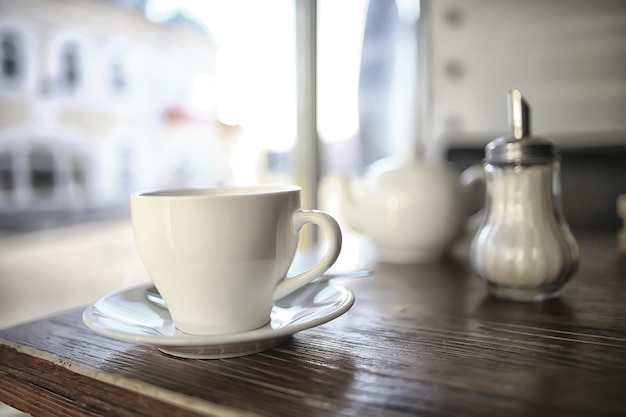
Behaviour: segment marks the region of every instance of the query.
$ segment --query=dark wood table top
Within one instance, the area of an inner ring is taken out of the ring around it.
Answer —
[[[329,323],[299,333],[278,348],[245,357],[215,360],[190,360],[167,356],[154,348],[110,339],[91,331],[82,324],[80,309],[0,331],[0,401],[35,415],[92,416],[256,415],[261,416],[308,416],[312,415],[389,416],[403,415],[572,416],[626,415],[626,259],[616,252],[614,237],[580,239],[582,266],[559,300],[541,303],[516,303],[491,299],[463,261],[407,266],[379,265],[374,277],[338,281],[355,291],[356,303],[348,313]]]

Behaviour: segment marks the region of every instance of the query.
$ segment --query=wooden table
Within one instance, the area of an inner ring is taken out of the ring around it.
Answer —
[[[616,254],[614,237],[604,238],[580,238],[582,258],[580,271],[559,300],[534,304],[498,301],[487,296],[481,283],[473,277],[464,261],[418,266],[379,265],[376,276],[341,282],[355,291],[356,303],[348,313],[333,322],[299,333],[278,348],[251,356],[220,360],[185,360],[164,355],[153,348],[109,339],[87,329],[81,322],[79,309],[0,331],[0,401],[35,415],[106,416],[246,415],[273,416],[341,415],[358,416],[440,415],[537,416],[626,416],[626,259]]]

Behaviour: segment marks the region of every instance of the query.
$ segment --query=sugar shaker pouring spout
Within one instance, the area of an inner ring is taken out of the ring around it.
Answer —
[[[527,102],[518,89],[511,89],[508,96],[509,106],[509,119],[512,130],[512,134],[515,139],[521,139],[530,136],[530,108]]]

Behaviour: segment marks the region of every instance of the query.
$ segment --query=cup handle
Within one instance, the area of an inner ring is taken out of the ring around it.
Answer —
[[[315,210],[299,210],[294,213],[293,220],[293,227],[297,234],[303,226],[307,224],[313,223],[320,227],[326,238],[327,242],[326,252],[318,262],[309,269],[293,277],[282,280],[277,286],[274,292],[274,301],[282,298],[302,287],[323,274],[334,264],[340,254],[342,242],[342,235],[340,227],[336,220],[329,215],[323,212]]]
[[[460,176],[460,181],[464,189],[467,189],[474,184],[480,182],[485,182],[484,167],[480,164],[476,164],[469,167],[462,172]],[[467,233],[472,234],[476,232],[480,226],[484,213],[484,208],[482,208],[469,217],[466,224],[466,229]]]

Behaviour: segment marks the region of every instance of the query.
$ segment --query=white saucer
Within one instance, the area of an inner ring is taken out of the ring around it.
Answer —
[[[350,309],[354,302],[354,293],[342,286],[322,281],[312,283],[276,302],[272,310],[270,322],[262,328],[242,333],[213,336],[200,336],[185,334],[176,328],[168,310],[148,300],[146,293],[154,287],[149,283],[115,292],[103,297],[85,310],[82,317],[85,324],[96,332],[115,339],[156,346],[160,351],[174,356],[195,359],[212,359],[236,357],[260,352],[275,347],[297,332],[323,324],[340,316]]]

